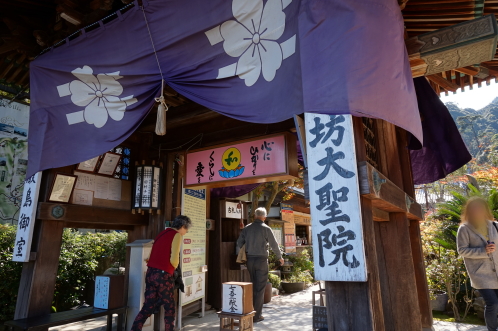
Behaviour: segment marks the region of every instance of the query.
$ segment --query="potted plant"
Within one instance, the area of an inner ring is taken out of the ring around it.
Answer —
[[[308,250],[306,249],[299,254],[291,254],[287,255],[288,260],[292,263],[291,272],[287,276],[281,283],[282,289],[287,293],[293,293],[298,292],[304,290],[305,286],[313,284],[314,280],[312,274],[314,269],[313,260]]]
[[[304,290],[307,284],[312,284],[313,278],[308,271],[297,270],[292,273],[290,277],[285,280],[281,282],[282,289],[288,294],[295,293]]]
[[[434,292],[431,296],[430,301],[432,309],[432,310],[437,311],[443,312],[446,311],[446,307],[449,299],[449,297],[447,293],[443,291],[434,291]]]

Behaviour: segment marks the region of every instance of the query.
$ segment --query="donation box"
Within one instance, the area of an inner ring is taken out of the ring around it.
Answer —
[[[124,275],[106,275],[104,276],[97,276],[95,282],[95,286],[94,307],[104,309],[112,309],[119,308],[125,306],[124,299]]]
[[[252,283],[244,282],[227,282],[222,284],[223,295],[222,306],[222,311],[227,313],[231,313],[244,315],[249,313],[253,311],[253,287]]]

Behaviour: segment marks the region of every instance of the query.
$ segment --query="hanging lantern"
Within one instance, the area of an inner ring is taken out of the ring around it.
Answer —
[[[145,161],[142,161],[142,165],[136,164],[134,171],[135,177],[133,188],[132,205],[132,212],[135,213],[138,209],[138,212],[143,214],[145,209],[152,213],[155,209],[160,215],[162,183],[162,166],[156,166],[154,160],[151,165],[145,165]]]

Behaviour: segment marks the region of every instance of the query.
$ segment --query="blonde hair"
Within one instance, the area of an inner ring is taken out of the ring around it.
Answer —
[[[490,208],[488,203],[484,198],[480,197],[470,197],[472,198],[468,199],[463,208],[461,216],[461,223],[464,223],[469,221],[469,210],[472,205],[474,205],[478,204],[484,207],[486,211],[486,214],[487,220],[493,220],[494,218],[493,214]]]

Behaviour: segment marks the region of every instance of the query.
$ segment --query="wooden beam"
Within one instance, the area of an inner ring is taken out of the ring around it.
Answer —
[[[458,85],[453,83],[454,82],[449,81],[438,74],[433,74],[435,75],[431,75],[427,76],[428,79],[436,84],[449,91],[456,92],[459,87]]]
[[[458,68],[454,70],[456,71],[470,76],[474,76],[478,74],[479,72],[479,70],[478,69],[473,67],[467,66],[468,67]]]
[[[498,76],[498,69],[496,69],[491,66],[487,64],[481,63],[481,66],[487,68],[489,71],[489,75],[494,76]]]
[[[371,200],[374,207],[387,212],[400,212],[407,213],[407,218],[422,221],[422,210],[420,205],[412,198],[371,165],[367,162],[360,162],[358,165],[360,192],[361,195]]]
[[[191,146],[196,140],[194,138],[202,133],[202,139],[197,140],[199,143],[193,148],[198,148],[204,146],[209,146],[226,143],[238,140],[242,140],[264,135],[288,131],[295,126],[293,118],[282,122],[270,124],[262,124],[250,123],[239,121],[222,116],[222,118],[215,126],[210,122],[195,126],[195,130],[191,127],[184,127],[169,131],[165,136],[155,136],[155,146],[162,144],[162,149],[185,149]],[[186,143],[192,140],[190,146]],[[224,130],[219,128],[229,128]]]
[[[132,225],[107,224],[99,223],[83,223],[73,222],[69,222],[65,224],[65,227],[69,228],[84,229],[92,229],[113,230],[117,230],[130,231],[134,229],[134,226]]]
[[[50,203],[46,202],[42,202],[38,204],[37,219],[56,220],[54,221],[67,222],[69,227],[73,221],[80,224],[85,223],[89,225],[94,224],[121,225],[148,225],[148,215],[132,214],[131,211],[99,207],[65,204]],[[54,216],[52,211],[55,207],[62,209],[62,216],[58,217],[58,218]]]
[[[373,208],[372,206],[373,221],[380,222],[382,222],[389,221],[389,212],[377,208]]]

